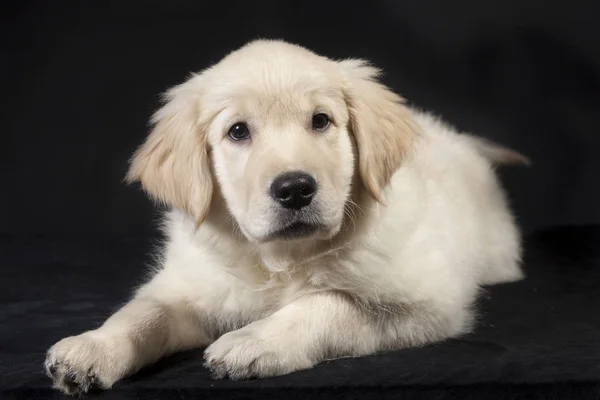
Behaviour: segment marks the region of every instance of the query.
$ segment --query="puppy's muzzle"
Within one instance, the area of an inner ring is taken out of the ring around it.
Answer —
[[[270,195],[274,201],[284,208],[298,210],[310,205],[317,192],[317,182],[313,177],[306,173],[299,171],[293,171],[281,174],[274,179],[270,187]]]

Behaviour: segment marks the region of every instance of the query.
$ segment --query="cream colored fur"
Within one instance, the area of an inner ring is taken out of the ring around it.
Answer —
[[[151,279],[137,290],[131,301],[99,328],[58,342],[49,350],[45,366],[57,389],[70,394],[86,392],[93,384],[105,388],[169,353],[206,345],[205,361],[216,377],[236,379],[273,376],[311,367],[325,359],[368,354],[426,344],[464,334],[472,328],[473,306],[480,285],[520,280],[520,237],[491,164],[523,160],[516,152],[457,132],[436,117],[406,107],[402,99],[377,81],[378,71],[361,60],[333,61],[286,42],[261,40],[250,43],[168,92],[165,105],[153,116],[154,130],[133,157],[128,181],[140,181],[151,197],[171,207],[163,221],[167,239],[161,261]],[[268,195],[268,187],[278,174],[299,169],[314,176],[319,185],[312,210],[320,228],[312,235],[287,241],[273,237],[281,211]],[[229,127],[238,122],[248,123],[252,138],[240,144],[227,138]],[[332,124],[321,133],[310,128],[315,113],[327,113]]]

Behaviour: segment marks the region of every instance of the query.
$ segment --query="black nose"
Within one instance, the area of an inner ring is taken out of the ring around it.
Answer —
[[[277,176],[272,183],[270,189],[272,198],[284,207],[291,209],[299,209],[309,205],[317,191],[317,184],[314,178],[307,174],[302,172],[288,172]]]

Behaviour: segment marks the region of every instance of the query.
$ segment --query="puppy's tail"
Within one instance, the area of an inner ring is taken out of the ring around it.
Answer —
[[[499,165],[525,165],[527,166],[531,165],[531,160],[524,155],[512,149],[505,147],[485,138],[466,134],[461,135],[474,147],[479,154],[487,159],[494,164]]]

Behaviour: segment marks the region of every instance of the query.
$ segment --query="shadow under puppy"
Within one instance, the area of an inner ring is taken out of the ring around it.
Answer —
[[[520,279],[520,237],[492,164],[525,162],[523,155],[475,137],[461,134],[431,115],[408,108],[400,97],[377,81],[378,70],[360,59],[334,61],[295,45],[279,41],[260,40],[249,43],[167,93],[164,106],[154,114],[152,132],[133,157],[127,181],[139,181],[152,198],[169,206],[163,222],[167,238],[160,261],[151,277],[124,306],[97,329],[59,341],[47,352],[46,369],[56,388],[70,395],[85,392],[94,385],[107,390],[117,381],[169,353],[206,345],[205,362],[217,378],[240,379],[278,375],[312,367],[325,359],[368,354],[430,343],[469,332],[472,325],[472,306],[480,285]]]

